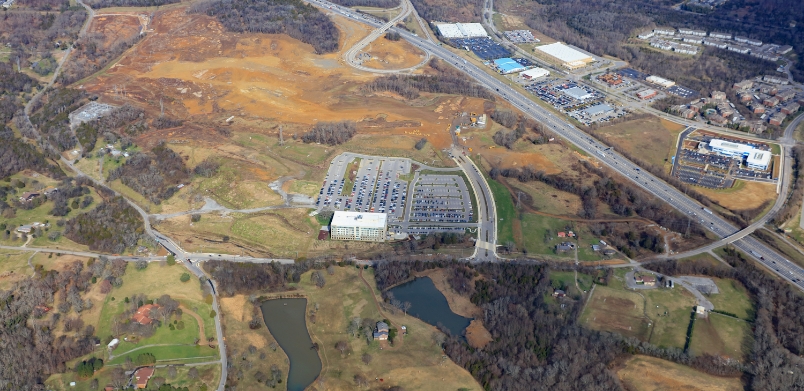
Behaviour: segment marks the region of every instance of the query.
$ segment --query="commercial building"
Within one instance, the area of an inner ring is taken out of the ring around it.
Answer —
[[[615,86],[619,85],[623,83],[623,79],[621,75],[614,73],[609,73],[602,75],[598,76],[598,80],[602,81],[606,83],[611,86]]]
[[[530,80],[545,77],[549,75],[549,71],[543,68],[536,67],[525,71],[520,73],[520,77],[525,78],[523,79]]]
[[[331,239],[336,240],[343,240],[366,241],[380,242],[385,241],[387,228],[387,214],[383,213],[367,213],[344,211],[335,211],[332,221],[330,225]]]
[[[583,67],[594,61],[594,58],[588,55],[561,43],[555,43],[538,47],[535,49],[546,54],[550,57],[558,62],[563,66],[570,69],[575,69]]]
[[[652,76],[654,75],[647,77],[646,80],[647,81],[651,83],[659,85],[663,87],[668,88],[673,86],[676,84],[675,82],[658,76]]]
[[[440,35],[446,38],[465,38],[484,37],[488,37],[488,34],[480,23],[453,23],[449,24],[437,24],[436,26]]]
[[[719,139],[712,139],[709,143],[710,149],[714,152],[724,156],[745,159],[747,166],[752,169],[765,170],[767,169],[771,159],[771,152],[756,149],[752,146]]]
[[[646,89],[640,91],[636,93],[637,97],[644,100],[650,99],[657,96],[659,92],[653,89]]]
[[[581,101],[592,98],[595,96],[586,90],[582,88],[578,87],[573,87],[567,89],[562,92],[570,97]]]
[[[600,104],[588,107],[582,110],[582,112],[591,117],[596,117],[610,114],[614,113],[614,108],[607,103]]]
[[[495,66],[502,74],[506,74],[523,71],[527,68],[522,65],[514,60],[510,58],[501,58],[500,59],[492,60]]]

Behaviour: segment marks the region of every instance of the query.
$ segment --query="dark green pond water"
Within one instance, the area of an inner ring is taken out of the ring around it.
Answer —
[[[261,306],[264,319],[269,330],[289,358],[290,366],[287,382],[287,391],[302,391],[315,381],[322,368],[322,363],[316,350],[312,349],[313,343],[307,329],[305,316],[306,310],[306,299],[300,298],[292,299],[276,299],[264,301]]]
[[[443,325],[454,335],[463,335],[464,330],[469,326],[471,319],[456,314],[452,312],[444,295],[437,289],[432,281],[429,277],[423,277],[393,288],[390,291],[394,294],[395,298],[403,302],[410,302],[411,306],[407,313],[435,326]]]

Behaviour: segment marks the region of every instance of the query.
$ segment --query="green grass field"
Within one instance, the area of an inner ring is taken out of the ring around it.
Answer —
[[[697,303],[693,295],[683,288],[678,287],[674,289],[657,289],[640,292],[646,297],[646,313],[653,321],[653,330],[649,342],[659,346],[683,348],[686,341],[686,333],[692,309]]]
[[[211,348],[206,345],[173,345],[171,346],[158,346],[148,347],[135,351],[117,356],[108,362],[109,365],[117,365],[125,363],[127,357],[131,357],[133,361],[139,355],[145,353],[150,353],[155,356],[158,364],[175,363],[185,363],[183,364],[202,362],[214,361],[218,359],[218,351],[217,347]]]
[[[551,271],[550,276],[553,287],[556,288],[564,287],[568,288],[570,292],[577,294],[583,293],[577,290],[575,282],[576,282],[575,272],[569,271],[566,272],[562,271]],[[577,283],[581,290],[588,291],[591,289],[593,282],[593,277],[589,275],[581,273],[577,273]]]
[[[707,354],[723,356],[743,360],[751,349],[752,342],[751,325],[747,322],[719,314],[713,313],[706,318],[700,318],[696,320],[690,347],[691,351],[696,355]]]
[[[724,279],[712,278],[718,287],[720,293],[709,295],[708,299],[712,302],[716,310],[724,311],[734,314],[738,317],[745,320],[753,320],[755,315],[753,304],[747,291],[743,285],[736,281],[728,279]]]

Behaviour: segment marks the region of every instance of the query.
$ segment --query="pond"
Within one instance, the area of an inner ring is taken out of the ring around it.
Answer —
[[[317,351],[312,348],[313,343],[307,329],[305,316],[306,312],[306,299],[300,298],[293,299],[276,299],[264,301],[261,305],[264,320],[269,330],[288,357],[290,362],[290,367],[287,382],[287,391],[302,391],[315,381],[323,367]]]
[[[471,319],[453,313],[445,297],[435,286],[432,280],[428,277],[422,277],[390,289],[396,299],[402,302],[410,302],[411,306],[407,313],[424,321],[429,324],[436,326],[440,324],[447,328],[454,335],[462,335],[465,329],[469,326]]]

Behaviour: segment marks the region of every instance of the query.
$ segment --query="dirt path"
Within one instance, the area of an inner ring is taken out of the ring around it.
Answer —
[[[204,344],[208,343],[205,337],[205,332],[204,323],[200,315],[182,305],[180,307],[185,314],[189,314],[190,316],[194,317],[197,322],[199,326],[199,343]],[[217,344],[217,341],[214,343]]]

